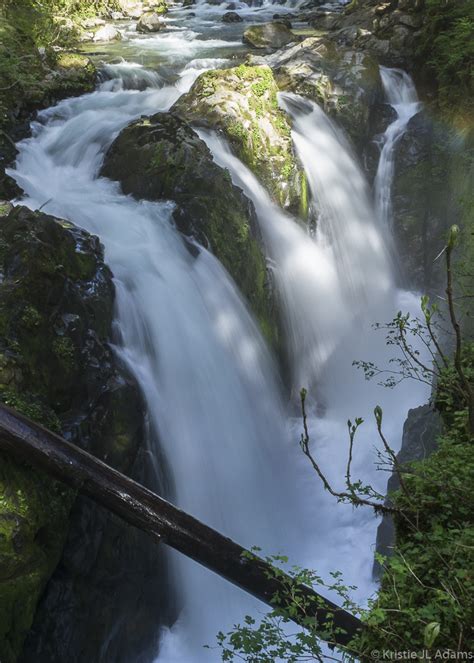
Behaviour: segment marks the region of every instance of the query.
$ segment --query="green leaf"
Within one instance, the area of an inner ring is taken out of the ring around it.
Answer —
[[[424,642],[426,647],[431,648],[440,632],[440,624],[437,622],[431,622],[425,627],[424,634]]]

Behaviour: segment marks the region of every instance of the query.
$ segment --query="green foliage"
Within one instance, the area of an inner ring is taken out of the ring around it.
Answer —
[[[426,18],[417,51],[417,57],[429,75],[433,76],[438,86],[440,102],[447,107],[454,108],[459,104],[465,106],[469,104],[472,111],[472,96],[474,92],[474,41],[472,37],[474,30],[474,0],[426,0]]]
[[[65,53],[59,49],[75,47],[81,29],[80,24],[86,18],[102,14],[107,10],[116,8],[116,0],[96,0],[89,2],[82,0],[7,0],[0,4],[0,134],[7,130],[13,113],[22,108],[34,108],[57,98],[84,91],[92,91],[96,72],[88,59],[77,54]],[[50,76],[45,80],[50,69],[61,69],[63,74],[60,78]],[[39,48],[46,49],[40,56]]]
[[[321,635],[327,642],[334,642],[336,632],[331,613],[325,623],[318,625],[318,636],[314,627],[314,613],[320,605],[302,592],[301,587],[308,587],[319,593],[330,592],[336,595],[342,608],[358,614],[359,609],[350,598],[350,593],[356,587],[344,585],[341,574],[337,572],[331,573],[332,579],[327,584],[316,572],[296,566],[288,568],[288,557],[279,555],[266,557],[265,561],[273,567],[272,577],[280,582],[281,590],[273,597],[274,608],[259,621],[247,615],[243,622],[227,633],[220,632],[217,636],[217,643],[223,661],[243,660],[252,663],[273,663],[277,660],[293,663],[310,660],[318,660],[323,654],[320,642]],[[305,628],[295,627],[292,621],[296,614],[306,613],[307,617],[302,619]],[[258,548],[253,549],[258,552]]]
[[[427,644],[427,634],[436,635],[436,647],[444,650],[467,651],[474,649],[474,635],[472,629],[474,622],[474,497],[470,489],[474,476],[474,448],[472,444],[462,444],[456,435],[447,434],[439,442],[439,450],[426,460],[411,465],[411,473],[404,476],[409,495],[398,493],[392,496],[393,502],[401,511],[395,518],[397,544],[394,556],[383,563],[385,570],[378,596],[365,618],[370,628],[355,646],[364,652],[379,648],[396,650],[403,649],[422,650]],[[377,618],[381,611],[383,619]]]

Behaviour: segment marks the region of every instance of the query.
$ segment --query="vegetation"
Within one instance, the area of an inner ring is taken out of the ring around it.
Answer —
[[[18,112],[18,107],[35,107],[49,101],[54,93],[58,93],[59,81],[46,74],[59,69],[66,77],[66,88],[59,96],[64,96],[78,90],[82,92],[92,90],[95,83],[95,71],[88,59],[82,56],[64,53],[64,49],[75,48],[81,29],[81,23],[84,19],[102,15],[111,10],[118,8],[116,0],[94,0],[90,2],[83,0],[49,0],[45,2],[38,0],[3,0],[0,9],[0,130],[8,126],[12,112]],[[71,81],[71,71],[75,75]]]
[[[367,628],[352,641],[342,656],[348,660],[369,660],[371,651],[412,652],[443,652],[445,656],[458,651],[474,651],[474,497],[471,488],[474,476],[474,430],[472,426],[472,391],[474,383],[474,343],[463,339],[458,318],[458,301],[453,289],[452,255],[458,236],[454,226],[445,249],[447,278],[447,305],[454,348],[453,356],[448,356],[443,347],[439,309],[422,298],[423,321],[399,313],[390,324],[378,326],[387,332],[387,343],[398,348],[401,353],[385,370],[366,362],[358,362],[368,378],[383,375],[388,387],[408,378],[437,382],[433,401],[443,420],[444,430],[438,441],[438,450],[428,458],[401,466],[384,436],[382,410],[377,406],[374,411],[377,431],[383,447],[378,454],[378,463],[392,469],[398,478],[400,488],[386,498],[351,478],[351,466],[355,436],[362,421],[348,422],[349,448],[346,477],[346,490],[338,492],[333,489],[321,470],[311,450],[306,422],[305,391],[301,394],[304,430],[299,444],[326,488],[339,500],[351,503],[356,507],[368,506],[393,516],[396,532],[396,544],[393,556],[387,559],[379,559],[384,569],[380,590],[367,609],[362,609],[350,600],[350,588],[344,585],[339,572],[334,573],[334,583],[326,587],[339,595],[340,605],[360,616]],[[218,643],[225,661],[240,659],[250,663],[274,661],[278,657],[286,661],[328,660],[315,633],[311,606],[307,605],[308,621],[306,630],[288,628],[293,609],[284,609],[275,595],[275,609],[258,624],[250,615],[231,632],[218,634]],[[319,586],[326,584],[312,571],[295,568],[292,573],[298,582]],[[417,347],[423,344],[434,364],[425,364]],[[288,561],[281,557],[272,559],[279,577],[278,565]],[[301,608],[302,596],[294,595],[294,604]],[[326,640],[333,641],[329,624]]]
[[[472,112],[472,102],[474,90],[474,43],[472,36],[474,29],[474,0],[426,0],[426,16],[417,51],[417,56],[420,64],[428,76],[434,78],[438,88],[438,98],[441,105],[453,109],[461,105],[466,113]],[[470,121],[469,115],[464,116]]]

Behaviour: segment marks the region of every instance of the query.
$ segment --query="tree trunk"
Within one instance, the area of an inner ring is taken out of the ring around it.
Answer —
[[[248,556],[244,548],[171,504],[141,485],[113,469],[81,449],[3,405],[0,405],[0,451],[11,454],[18,460],[41,469],[73,488],[88,496],[132,525],[141,529],[221,576],[270,606],[277,592],[282,597],[279,605],[285,605],[285,593],[290,604],[291,598],[287,589],[295,584],[289,576],[279,574],[277,578],[271,566],[259,558]],[[333,644],[344,646],[362,629],[362,623],[355,617],[305,586],[299,586],[298,591],[305,600],[306,607],[296,612],[292,617],[295,622],[308,626],[308,617],[314,619],[316,627],[327,633],[327,622],[333,623]]]

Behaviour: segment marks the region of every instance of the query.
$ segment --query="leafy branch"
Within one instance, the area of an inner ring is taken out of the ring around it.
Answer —
[[[383,503],[385,496],[378,493],[370,486],[359,481],[353,482],[351,474],[351,470],[355,437],[358,429],[363,422],[362,418],[356,418],[354,423],[349,419],[347,423],[349,439],[349,446],[345,477],[346,491],[336,491],[323,472],[313,453],[310,449],[310,438],[307,419],[306,402],[307,391],[303,388],[300,392],[300,396],[303,424],[303,430],[300,440],[300,446],[304,454],[308,459],[321,480],[326,490],[341,502],[351,503],[355,506],[367,506],[373,508],[376,513],[385,513],[390,514],[399,513],[398,509]],[[378,405],[374,411],[377,424],[377,430],[388,456],[393,462],[394,468],[399,476],[401,486],[405,486],[402,476],[402,470],[397,460],[394,451],[390,448],[382,431],[382,409]]]

